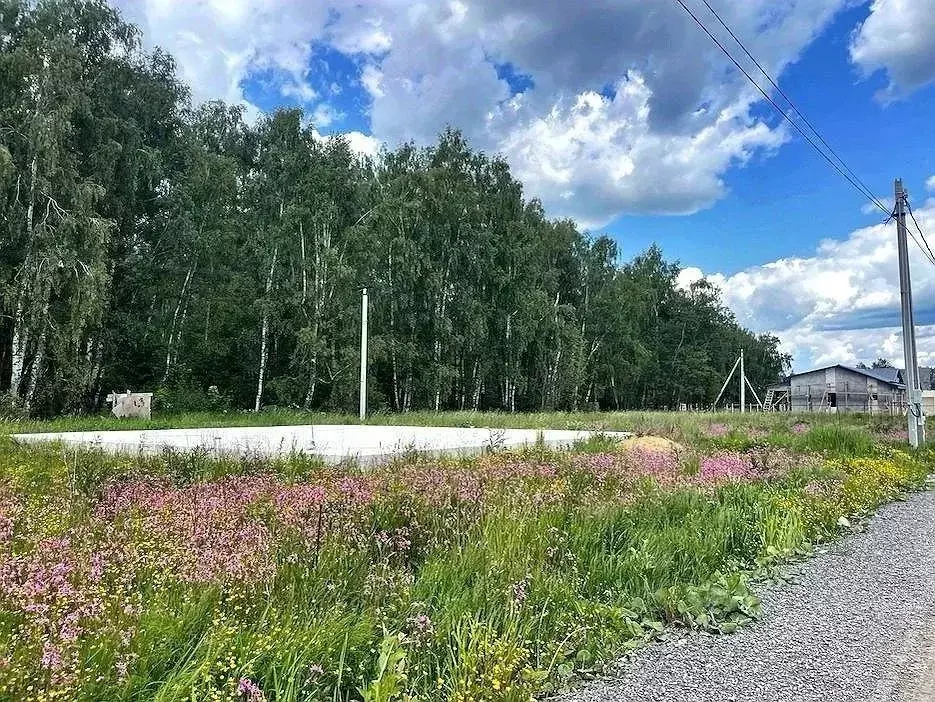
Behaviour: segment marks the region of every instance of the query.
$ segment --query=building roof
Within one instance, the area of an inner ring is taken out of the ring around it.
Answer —
[[[892,367],[871,368],[867,369],[844,367],[849,369],[887,383],[894,384],[902,384],[902,370]]]
[[[799,373],[793,373],[789,378],[789,382],[794,377],[806,374],[833,368],[841,368],[854,373],[859,374],[890,385],[900,388],[904,387],[901,370],[896,368],[868,368],[870,369],[852,367],[840,364],[831,365],[806,371]]]

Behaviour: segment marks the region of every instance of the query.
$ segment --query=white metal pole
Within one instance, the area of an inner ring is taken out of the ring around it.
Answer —
[[[718,403],[731,380],[741,360],[738,358],[731,370],[721,389],[718,394],[712,408],[715,411]]]
[[[746,383],[754,397],[760,410],[763,411],[765,410],[764,406],[757,394],[755,389],[750,382],[749,379],[745,378]]]
[[[739,367],[740,375],[740,413],[745,413],[745,401],[746,379],[744,367],[744,353],[742,348],[740,354],[740,363]]]
[[[367,411],[367,387],[368,365],[367,361],[368,355],[367,347],[368,341],[368,295],[367,288],[363,288],[362,292],[361,313],[361,340],[360,381],[359,414],[361,422],[365,419]]]
[[[910,446],[917,447],[924,442],[924,422],[918,364],[916,351],[908,247],[907,241],[906,210],[905,204],[906,196],[901,179],[895,179],[895,217],[897,224],[897,241],[898,251],[904,357],[909,440]]]

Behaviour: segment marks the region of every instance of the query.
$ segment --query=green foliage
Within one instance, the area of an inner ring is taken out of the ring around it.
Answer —
[[[853,426],[831,425],[815,427],[808,431],[804,438],[804,448],[837,456],[857,456],[870,454],[873,450],[873,440],[868,434]]]
[[[406,688],[406,652],[404,646],[407,642],[402,634],[390,634],[384,631],[383,639],[380,643],[379,650],[374,672],[374,677],[366,687],[360,690],[363,702],[391,702],[402,699]]]
[[[703,405],[711,402],[739,347],[747,349],[747,373],[758,387],[774,381],[789,363],[775,338],[744,330],[705,281],[684,290],[678,285],[679,268],[653,247],[622,266],[614,241],[581,233],[572,222],[549,220],[536,199],[527,199],[504,160],[475,150],[452,128],[424,149],[407,143],[373,161],[354,154],[345,138],[321,138],[299,110],[282,110],[247,125],[240,109],[217,102],[192,107],[167,54],[142,50],[136,30],[102,0],[32,2],[11,0],[0,19],[0,204],[5,228],[0,247],[0,391],[9,391],[27,414],[44,416],[97,410],[111,389],[157,390],[160,404],[171,412],[274,406],[346,412],[356,408],[360,287],[371,289],[371,407],[406,412],[418,409],[566,410]]]
[[[732,633],[737,627],[759,616],[761,600],[750,592],[746,579],[742,573],[723,574],[717,573],[712,581],[699,585],[673,585],[656,592],[656,601],[662,609],[667,622],[676,623],[691,629],[695,628],[722,633]]]
[[[0,421],[5,422],[16,422],[24,420],[28,416],[22,400],[19,396],[9,392],[0,392]]]
[[[135,700],[240,699],[238,689],[262,691],[267,700],[400,701],[417,699],[515,701],[562,690],[617,656],[677,627],[727,633],[759,614],[750,579],[785,559],[797,557],[883,503],[924,484],[931,464],[929,451],[910,453],[872,444],[869,454],[829,454],[790,454],[787,447],[808,437],[789,433],[795,418],[762,416],[731,426],[728,435],[770,429],[754,450],[765,477],[705,481],[702,468],[706,451],[726,451],[706,440],[690,443],[691,460],[672,463],[674,474],[640,473],[641,463],[628,464],[604,438],[571,454],[541,448],[444,461],[415,456],[378,468],[328,467],[298,455],[272,461],[248,457],[216,459],[204,453],[128,456],[17,445],[7,438],[0,439],[0,513],[8,558],[37,559],[49,569],[61,560],[76,581],[57,595],[56,618],[76,608],[84,616],[75,656],[79,677],[57,681],[37,666],[43,642],[70,645],[22,610],[15,579],[41,570],[9,568],[0,580],[0,643],[10,655],[0,674],[0,699],[22,699],[29,684],[81,702],[100,699]],[[704,435],[710,416],[635,415],[626,420],[647,429],[655,424],[684,436]],[[289,491],[321,488],[341,497],[327,509],[308,508],[314,492],[298,503],[291,528],[282,520]],[[531,424],[578,421],[577,415],[519,418]],[[194,563],[229,575],[192,580]],[[92,576],[91,564],[120,555],[118,560]],[[625,417],[590,415],[588,420],[613,425]],[[224,571],[240,557],[246,547],[245,570]],[[273,484],[279,497],[257,497]],[[119,505],[130,505],[122,518],[112,517]],[[462,488],[445,492],[449,479]],[[469,415],[445,416],[453,424]]]
[[[231,408],[231,396],[222,395],[217,386],[212,386],[204,390],[191,382],[157,389],[153,398],[153,411],[169,414],[196,413],[225,413]]]

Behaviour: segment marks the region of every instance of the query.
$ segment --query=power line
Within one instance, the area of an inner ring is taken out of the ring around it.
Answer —
[[[884,225],[894,217],[894,211],[887,207],[843,160],[793,102],[711,5],[707,0],[700,0],[778,93],[786,100],[791,111],[797,114],[817,139],[828,151],[821,149],[818,145],[760,85],[689,7],[681,0],[675,0],[679,5],[718,47],[734,65],[785,120],[791,124],[814,150],[839,174],[853,187],[876,207],[888,215]],[[913,216],[912,217],[924,245],[920,244],[914,233],[907,229],[912,239],[927,261],[935,266],[935,254],[929,245],[920,226]]]
[[[926,261],[927,261],[933,265],[935,265],[935,260],[929,252],[919,242],[915,235],[911,229],[907,228],[907,232],[921,252]]]
[[[702,0],[702,2],[725,30],[757,68],[766,78],[770,84],[787,102],[791,112],[797,114],[818,140],[856,182],[861,188],[862,193],[870,199],[872,203],[884,212],[889,213],[889,209],[874,195],[872,191],[846,163],[843,159],[823,137],[817,129],[791,99],[750,51],[716,10],[707,0]]]
[[[862,182],[847,173],[823,150],[818,145],[758,83],[721,42],[682,0],[675,0],[692,19],[718,47],[747,79],[787,122],[793,126],[808,143],[828,164],[855,188],[858,192],[886,214],[890,214],[889,208],[885,207]]]
[[[918,231],[919,235],[924,243],[930,259],[935,266],[935,255],[929,245],[922,228],[915,216],[908,198],[907,196],[905,200],[907,208],[913,223]]]

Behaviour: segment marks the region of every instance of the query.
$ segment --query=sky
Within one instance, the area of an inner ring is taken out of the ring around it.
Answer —
[[[540,197],[550,217],[571,217],[590,232],[614,237],[625,261],[654,243],[683,266],[682,283],[705,277],[721,288],[725,302],[748,329],[777,334],[799,369],[887,357],[902,365],[895,225],[840,176],[781,117],[674,0],[434,0],[116,0],[125,17],[141,27],[145,44],[170,50],[196,101],[222,99],[243,105],[250,120],[283,106],[303,106],[321,134],[347,133],[354,148],[369,155],[402,142],[431,143],[447,124],[462,130],[475,147],[505,156],[529,197]],[[890,205],[895,177],[903,178],[919,223],[935,247],[935,0],[707,0],[812,125],[878,198]],[[910,242],[920,362],[935,365],[935,269]],[[789,108],[701,0],[683,1],[780,105]]]

